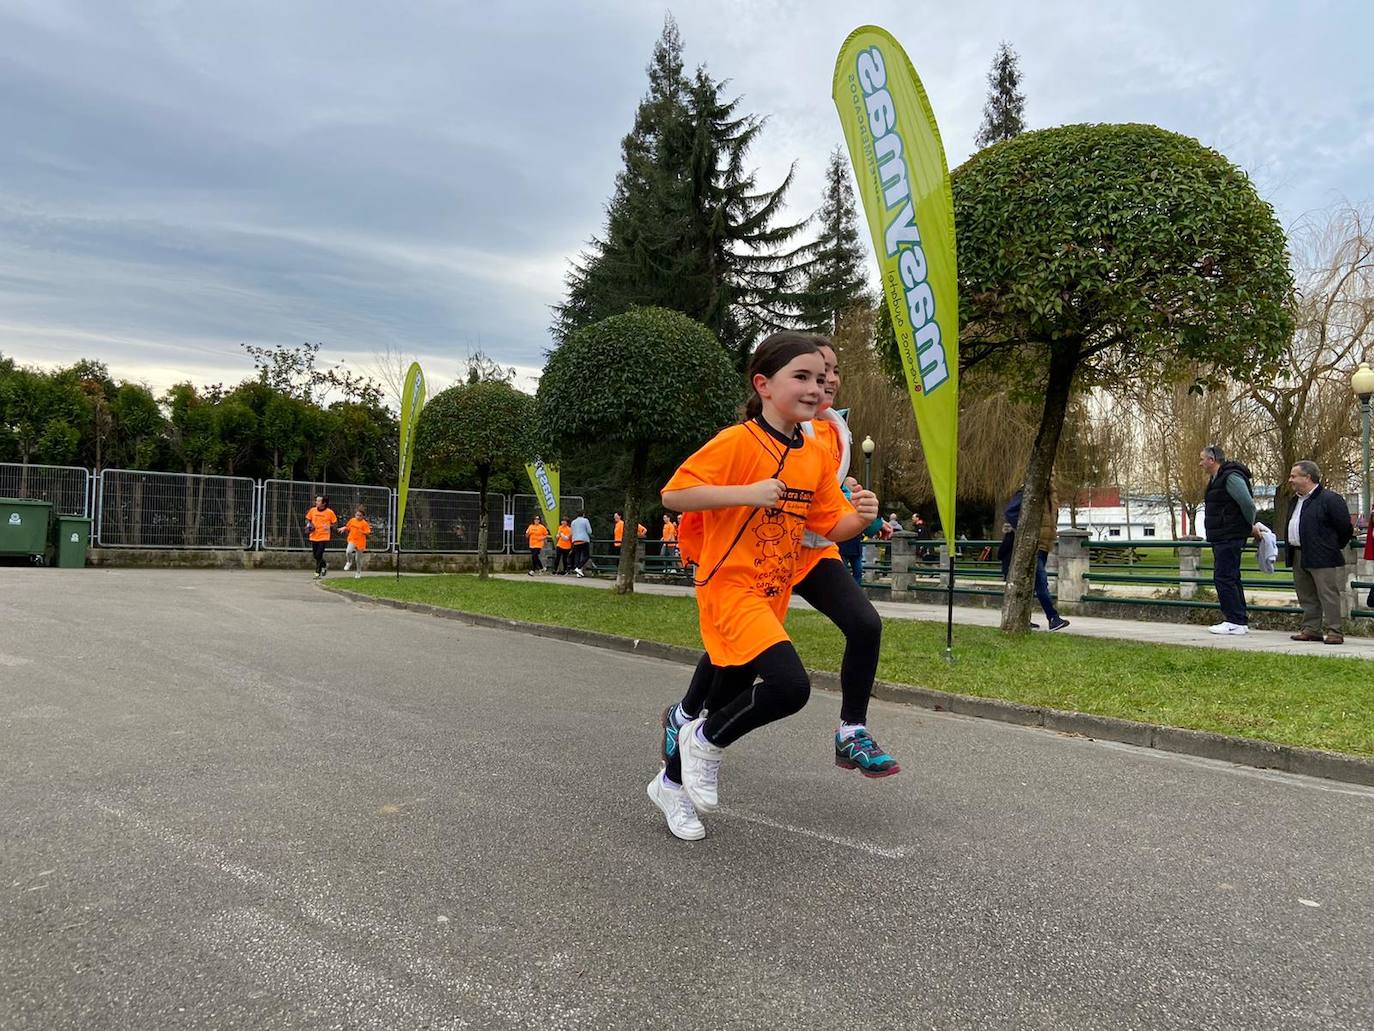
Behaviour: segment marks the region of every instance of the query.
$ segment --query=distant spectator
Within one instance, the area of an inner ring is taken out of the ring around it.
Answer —
[[[1241,557],[1249,537],[1260,535],[1262,527],[1257,520],[1253,496],[1252,475],[1246,466],[1234,460],[1227,460],[1222,448],[1210,444],[1200,452],[1199,465],[1210,476],[1205,497],[1204,526],[1205,536],[1213,552],[1213,577],[1223,621],[1208,628],[1212,634],[1241,635],[1248,632],[1248,614],[1241,582]]]
[[[677,534],[677,527],[670,514],[664,513],[661,534],[661,554],[666,558],[676,558],[678,553],[676,544]]]
[[[591,525],[584,512],[579,512],[578,516],[571,522],[572,544],[572,565],[575,576],[584,577],[584,569],[590,558],[590,548],[592,537]]]
[[[1047,561],[1049,551],[1053,548],[1057,532],[1058,506],[1052,487],[1047,494],[1039,532],[1035,571],[1034,591],[1047,619],[1050,631],[1062,630],[1071,624],[1057,612],[1048,588]],[[1024,492],[1024,486],[1015,492],[1004,511],[1003,538],[998,554],[1004,581],[1008,580],[1010,563],[1014,549],[1016,529],[1021,515]],[[1038,629],[1037,624],[1031,623],[1032,629]]]
[[[1342,495],[1321,486],[1321,471],[1315,462],[1299,461],[1290,469],[1289,483],[1295,495],[1289,506],[1286,537],[1286,563],[1292,568],[1297,596],[1303,611],[1302,629],[1291,638],[1300,641],[1322,641],[1333,646],[1344,643],[1341,599],[1345,586],[1344,551],[1353,534],[1346,503]]]

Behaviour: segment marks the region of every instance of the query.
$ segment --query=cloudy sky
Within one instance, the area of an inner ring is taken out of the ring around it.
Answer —
[[[365,370],[385,347],[418,357],[441,386],[475,347],[532,374],[548,344],[549,306],[559,300],[566,261],[598,227],[619,163],[618,146],[645,86],[644,68],[667,8],[638,0],[596,3],[527,1],[505,14],[493,3],[234,0],[0,0],[0,352],[37,365],[103,359],[115,375],[163,388],[178,380],[237,382],[252,371],[238,344],[323,342],[325,356]],[[801,218],[818,205],[824,158],[841,137],[829,92],[834,55],[849,30],[866,21],[884,26],[904,43],[933,103],[953,167],[969,154],[980,119],[990,57],[1004,38],[1020,53],[1031,127],[1086,121],[1147,121],[1200,138],[1245,167],[1286,226],[1341,199],[1361,203],[1374,193],[1374,67],[1368,55],[1374,7],[1363,2],[964,2],[679,2],[673,6],[691,64],[704,63],[769,122],[754,160],[769,185],[798,164],[791,212]]]

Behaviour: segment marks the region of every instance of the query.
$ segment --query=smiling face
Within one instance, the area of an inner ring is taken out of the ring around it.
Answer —
[[[798,423],[814,418],[820,408],[828,379],[824,360],[819,352],[797,355],[770,377],[758,372],[753,378],[753,385],[762,401],[764,418],[776,429],[790,433]]]
[[[1290,471],[1288,482],[1295,494],[1304,497],[1314,489],[1316,483],[1300,466],[1294,465]]]
[[[818,408],[817,415],[833,407],[835,397],[838,391],[840,383],[840,376],[837,356],[833,348],[824,344],[820,349],[820,354],[825,364],[826,380],[821,403]]]

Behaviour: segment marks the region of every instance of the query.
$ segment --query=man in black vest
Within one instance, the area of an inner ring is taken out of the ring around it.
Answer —
[[[1226,458],[1222,449],[1215,445],[1209,445],[1200,452],[1200,467],[1210,476],[1205,497],[1204,529],[1213,553],[1214,582],[1223,621],[1208,628],[1212,634],[1240,635],[1248,633],[1248,616],[1240,575],[1241,556],[1250,535],[1260,536],[1261,525],[1256,521],[1251,472],[1242,464]]]
[[[1353,535],[1353,526],[1346,502],[1340,494],[1322,487],[1320,468],[1312,461],[1299,461],[1291,468],[1289,482],[1295,495],[1289,506],[1286,539],[1286,562],[1293,570],[1296,592],[1303,611],[1302,630],[1291,639],[1302,641],[1323,641],[1328,644],[1343,644],[1341,598],[1345,589],[1344,550]]]

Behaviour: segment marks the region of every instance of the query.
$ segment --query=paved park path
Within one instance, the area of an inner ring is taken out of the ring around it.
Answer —
[[[1243,651],[1275,652],[1306,655],[1341,656],[1374,660],[1374,638],[1347,637],[1343,645],[1329,646],[1322,643],[1294,642],[1290,638],[1291,631],[1253,630],[1242,636],[1212,635],[1203,625],[1076,616],[1070,616],[1070,627],[1060,632],[1073,635]],[[946,623],[947,605],[875,601],[874,605],[884,619],[904,619]],[[984,607],[960,606],[956,603],[954,619],[956,625],[987,626],[1000,626],[1000,609]],[[610,589],[612,579],[546,576],[538,580],[573,587]],[[677,584],[636,583],[636,592],[689,597],[694,593],[691,587]],[[500,574],[499,578],[527,582],[529,577],[523,574]],[[1043,628],[1046,622],[1033,601],[1033,619]],[[792,608],[805,609],[810,607],[795,595],[791,601]]]
[[[674,664],[351,603],[314,588],[304,573],[2,569],[0,588],[0,1028],[9,1029],[314,1028],[408,1029],[874,1028],[1369,1029],[1374,990],[1374,791],[878,702],[872,720],[907,772],[877,783],[835,770],[829,755],[837,698],[819,693],[801,714],[732,748],[722,777],[725,806],[702,843],[671,840],[646,798],[659,709],[685,686],[689,670]]]

